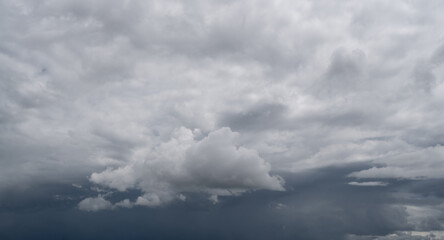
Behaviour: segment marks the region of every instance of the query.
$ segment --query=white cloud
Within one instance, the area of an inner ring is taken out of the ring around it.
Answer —
[[[209,197],[209,199],[213,204],[217,204],[219,202],[218,195],[214,195],[216,194],[212,195]]]
[[[114,207],[130,208],[134,207],[133,206],[133,204],[132,201],[131,203],[129,199],[125,199],[121,201],[114,204]]]
[[[170,140],[153,148],[142,148],[135,151],[127,165],[114,169],[108,169],[102,172],[91,174],[91,182],[103,185],[123,191],[132,188],[140,189],[148,194],[137,199],[136,205],[157,206],[166,201],[171,201],[173,193],[184,191],[197,191],[215,194],[222,194],[228,190],[234,194],[249,190],[262,189],[283,191],[283,180],[279,177],[270,175],[271,166],[262,159],[256,151],[237,145],[239,135],[228,128],[222,128],[212,132],[200,140],[195,140],[192,130],[180,128],[173,132]]]
[[[373,181],[369,181],[371,182],[351,182],[347,183],[350,185],[359,186],[386,186],[389,184],[385,182]]]
[[[350,176],[361,178],[405,178],[414,179],[437,178],[442,178],[444,171],[444,163],[442,160],[444,156],[444,146],[433,146],[435,147],[421,148],[410,148],[409,151],[401,152],[393,156],[387,156],[389,157],[375,159],[376,163],[386,164],[386,166],[380,167],[375,167],[350,174]]]
[[[163,204],[163,202],[160,198],[156,193],[147,193],[142,196],[138,197],[135,204],[138,205],[151,207],[155,207],[159,206]]]
[[[80,210],[87,211],[91,211],[93,212],[102,210],[111,209],[112,207],[112,203],[107,200],[106,200],[101,196],[97,196],[99,197],[91,198],[87,198],[78,203],[78,207]]]

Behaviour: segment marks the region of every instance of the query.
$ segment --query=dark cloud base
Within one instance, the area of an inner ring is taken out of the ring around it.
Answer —
[[[76,208],[77,203],[83,198],[96,195],[97,191],[91,189],[86,184],[81,188],[63,185],[45,185],[24,190],[11,190],[1,198],[0,217],[0,239],[7,239],[343,239],[347,234],[362,235],[386,235],[397,231],[414,230],[413,226],[407,222],[407,210],[398,204],[404,203],[419,206],[443,200],[442,181],[432,180],[417,181],[409,180],[392,180],[387,187],[376,186],[371,187],[353,186],[348,184],[347,174],[370,166],[361,164],[338,167],[331,167],[299,174],[282,174],[285,179],[287,192],[278,192],[261,190],[247,193],[238,197],[219,197],[219,204],[212,204],[207,195],[194,193],[184,193],[187,197],[187,201],[176,201],[166,206],[157,208],[136,207],[129,209],[121,208],[96,212],[84,212]],[[129,196],[132,201],[141,193],[137,191],[130,191],[125,193],[114,192],[106,198],[112,202],[117,202]],[[423,226],[423,230],[437,230],[431,226]],[[405,194],[415,194],[416,198],[405,197]]]

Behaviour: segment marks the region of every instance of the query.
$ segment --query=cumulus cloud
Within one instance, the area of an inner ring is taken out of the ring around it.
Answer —
[[[158,206],[173,199],[174,193],[184,191],[202,191],[215,194],[234,194],[249,190],[261,189],[276,190],[284,190],[282,178],[270,175],[271,166],[260,157],[256,151],[238,145],[239,134],[232,131],[228,128],[222,128],[211,132],[201,140],[195,140],[195,134],[190,130],[182,127],[173,132],[170,140],[153,148],[146,148],[136,149],[131,159],[127,164],[116,169],[109,169],[91,175],[91,182],[103,185],[123,191],[134,188],[147,193],[137,199],[136,205],[153,206]]]
[[[115,207],[129,208],[133,207],[133,203],[128,199],[125,199],[121,201],[114,204],[114,208]]]
[[[64,182],[71,184],[88,177],[94,183],[123,192],[134,189],[141,191],[139,198],[114,204],[122,207],[135,205],[160,206],[175,199],[182,192],[204,192],[211,196],[234,195],[258,189],[283,191],[284,183],[277,172],[301,173],[331,166],[367,163],[369,168],[356,170],[348,176],[354,178],[349,182],[375,182],[395,179],[443,179],[444,128],[442,107],[444,103],[444,47],[440,30],[444,21],[440,1],[377,1],[332,3],[328,1],[219,1],[213,2],[191,1],[81,1],[1,1],[0,6],[0,154],[0,190],[39,183]],[[109,201],[99,197],[85,199],[80,205],[85,209],[103,209],[111,207]]]
[[[152,207],[160,206],[163,203],[159,196],[155,193],[149,193],[142,196],[138,197],[135,204],[138,205]]]
[[[97,196],[99,197],[91,198],[87,198],[78,203],[78,207],[80,210],[87,211],[95,212],[96,211],[110,209],[112,208],[112,206],[111,202],[105,199],[101,196]]]

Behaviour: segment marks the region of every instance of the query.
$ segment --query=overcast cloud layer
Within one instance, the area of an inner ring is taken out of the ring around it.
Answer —
[[[95,213],[99,211],[128,211],[135,207],[166,208],[170,205],[192,201],[195,193],[217,206],[226,197],[251,199],[256,191],[293,195],[301,187],[309,189],[313,182],[298,180],[294,183],[294,176],[316,176],[327,169],[345,169],[335,179],[343,185],[340,189],[356,197],[355,190],[364,196],[373,190],[384,192],[372,208],[390,213],[401,223],[389,225],[384,231],[365,232],[343,227],[337,238],[372,239],[379,235],[384,239],[426,239],[428,233],[404,232],[442,230],[444,226],[444,193],[435,187],[444,181],[444,19],[444,2],[440,1],[198,1],[68,1],[0,1],[0,199],[10,199],[9,193],[57,183],[76,189],[94,189],[68,198],[77,202],[69,208]],[[293,199],[283,205],[270,198],[276,208],[291,207],[293,214],[310,214],[296,209],[299,203],[306,208],[311,201]],[[365,219],[357,213],[362,223],[384,221],[392,216],[372,215]],[[321,209],[344,205],[334,201],[313,209],[315,216],[322,218]],[[336,196],[330,189],[321,194],[311,194],[312,200]],[[284,216],[296,229],[301,220]],[[419,191],[415,186],[424,183],[427,189]],[[321,239],[326,236],[313,234],[309,239]],[[323,225],[314,217],[313,228]],[[347,222],[356,215],[346,213]],[[303,236],[289,233],[286,237]],[[394,193],[385,192],[389,187]]]

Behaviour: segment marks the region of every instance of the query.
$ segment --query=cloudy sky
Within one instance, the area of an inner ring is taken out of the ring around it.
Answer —
[[[36,1],[0,0],[0,239],[338,239],[351,240],[444,239],[444,13],[444,1],[410,1],[248,0],[181,1],[177,0],[119,1],[103,0],[40,0]]]

